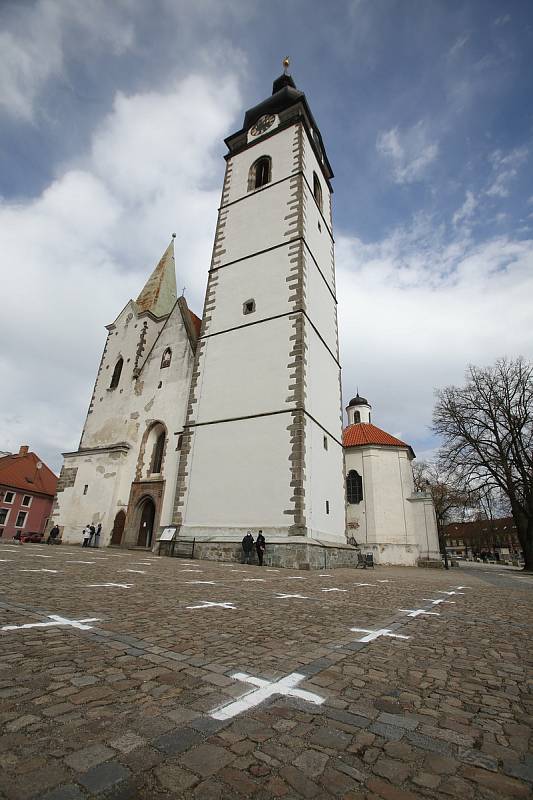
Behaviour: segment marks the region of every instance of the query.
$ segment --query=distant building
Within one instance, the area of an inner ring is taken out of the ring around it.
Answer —
[[[376,563],[413,565],[424,562],[441,563],[435,513],[431,496],[424,492],[415,492],[412,465],[415,454],[409,445],[372,424],[371,419],[371,407],[367,400],[357,394],[350,402],[347,408],[349,426],[342,432],[345,457],[347,516],[347,529],[365,552],[372,552]]]
[[[447,551],[453,556],[472,557],[480,557],[482,553],[498,558],[502,560],[521,558],[523,554],[513,517],[504,517],[504,518],[457,523],[451,523],[443,527],[443,535],[445,539]]]
[[[43,463],[35,453],[29,451],[28,446],[23,445],[17,454],[0,455],[0,537],[4,540],[13,538],[18,530],[22,533],[43,533],[51,512],[58,479],[54,473]]]

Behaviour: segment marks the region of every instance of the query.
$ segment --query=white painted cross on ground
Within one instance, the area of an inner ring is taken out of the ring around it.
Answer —
[[[321,591],[324,592],[347,592],[347,590],[346,589],[334,588],[322,588]]]
[[[351,632],[359,632],[367,634],[367,635],[356,640],[359,642],[370,642],[382,636],[406,640],[410,638],[409,636],[399,634],[395,634],[391,629],[383,629],[373,630],[357,628],[351,628]]]
[[[109,587],[110,588],[114,587],[119,588],[132,588],[135,584],[125,583],[127,584],[115,583],[104,583],[100,584],[93,584],[87,585],[87,588],[105,588]]]
[[[448,591],[438,590],[438,593],[444,594],[448,596],[459,595],[463,595],[464,593],[465,592],[455,591]]]
[[[60,571],[56,570],[43,568],[38,568],[40,569],[34,568],[36,569],[22,569],[19,571],[26,572],[41,572],[52,573],[56,574]]]
[[[286,599],[290,598],[305,599],[310,599],[306,596],[304,596],[300,594],[288,594],[278,593],[275,595],[276,599]]]
[[[222,720],[230,719],[245,711],[256,706],[275,695],[296,697],[316,705],[322,704],[326,699],[313,693],[295,688],[307,676],[297,673],[293,673],[276,681],[269,681],[253,677],[245,673],[235,673],[230,677],[259,687],[246,694],[237,700],[212,711],[210,715],[213,719]]]
[[[406,612],[408,616],[413,618],[417,617],[421,615],[430,615],[441,616],[438,612],[427,611],[423,609],[415,609],[417,610],[409,609],[399,609],[399,611]]]
[[[187,606],[186,609],[201,609],[215,607],[220,607],[233,610],[236,610],[234,604],[230,602],[219,602],[221,603],[214,602],[204,601],[199,605]]]
[[[186,581],[187,584],[194,585],[216,585],[216,581],[208,581],[194,580],[192,581]]]
[[[19,625],[11,625],[3,626],[0,630],[5,631],[33,628],[60,627],[73,627],[82,630],[89,630],[94,626],[85,623],[100,621],[100,618],[86,618],[78,620],[72,620],[56,615],[48,615],[51,622],[30,623]]]
[[[356,583],[353,585],[361,587],[366,586],[375,586],[378,584],[364,583]]]
[[[243,581],[246,582],[265,582],[266,579],[252,578],[244,578]]]

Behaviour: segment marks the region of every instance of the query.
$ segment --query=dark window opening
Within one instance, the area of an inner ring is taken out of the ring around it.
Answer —
[[[169,367],[171,363],[172,353],[172,352],[171,348],[166,348],[166,349],[163,354],[160,367],[161,369]]]
[[[354,414],[354,423],[360,423],[361,421],[361,416],[359,411],[355,411]]]
[[[320,210],[322,211],[322,190],[319,179],[316,173],[313,173],[313,192],[315,200]]]
[[[178,438],[177,446],[176,450],[181,450],[181,449],[183,442],[183,434],[180,434]]]
[[[15,525],[16,528],[20,528],[24,527],[27,515],[27,512],[23,511],[20,511],[17,516],[16,520]]]
[[[327,499],[325,502],[326,510],[326,514],[330,515],[329,514],[329,502]]]
[[[9,513],[8,509],[0,509],[0,525],[5,525]]]
[[[116,388],[118,385],[120,380],[123,363],[123,359],[121,356],[116,363],[109,388],[112,389]]]
[[[255,300],[251,299],[246,301],[243,304],[243,314],[249,314],[255,312],[256,309]]]
[[[361,475],[355,470],[349,470],[346,480],[347,498],[347,502],[350,504],[357,504],[361,502],[363,498],[363,484]]]
[[[30,506],[31,502],[31,496],[29,495],[24,495],[21,505],[24,506]]]
[[[83,495],[87,495],[88,489],[89,488],[88,485],[84,485],[83,494]]]
[[[9,492],[5,492],[4,498],[4,502],[9,504],[13,503],[14,497],[15,497],[15,493],[8,491]]]
[[[263,156],[251,165],[248,182],[248,191],[260,188],[271,181],[271,158],[268,156]]]
[[[324,436],[323,439],[323,445],[325,450],[328,450],[328,441],[327,436]]]
[[[161,473],[161,469],[162,465],[164,449],[165,445],[165,433],[163,430],[159,435],[156,441],[154,448],[152,463],[152,467],[151,472],[155,474]]]

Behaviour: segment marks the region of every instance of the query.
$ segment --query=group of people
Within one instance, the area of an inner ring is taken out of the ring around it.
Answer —
[[[263,559],[266,548],[266,541],[261,529],[259,530],[257,538],[254,543],[254,538],[249,530],[242,541],[242,548],[244,557],[242,562],[245,563],[250,564],[254,545],[256,550],[259,564],[259,566],[263,566]]]
[[[101,532],[102,527],[100,523],[96,527],[92,524],[87,524],[83,530],[82,537],[82,547],[99,547],[100,538]]]

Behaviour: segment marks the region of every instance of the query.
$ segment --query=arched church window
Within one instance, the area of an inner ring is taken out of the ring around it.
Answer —
[[[360,423],[361,421],[361,416],[360,411],[355,411],[354,414],[354,423]]]
[[[151,473],[154,474],[160,474],[161,472],[164,451],[165,445],[165,433],[163,430],[159,435],[155,443],[154,448],[152,460]]]
[[[171,348],[167,347],[165,350],[162,357],[161,362],[160,369],[167,368],[171,365],[172,352]]]
[[[316,173],[313,173],[313,192],[315,200],[321,212],[323,207],[322,194],[322,190],[321,186],[320,181]]]
[[[253,163],[250,169],[248,183],[248,191],[260,188],[271,181],[271,166],[272,162],[270,156],[263,156]]]
[[[361,502],[363,498],[363,484],[361,475],[355,470],[350,470],[347,475],[346,481],[347,495],[347,502],[350,504],[357,504]]]
[[[109,389],[115,389],[118,385],[120,380],[123,364],[123,359],[121,356],[116,363],[113,373]]]

